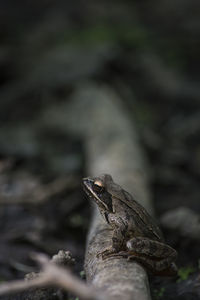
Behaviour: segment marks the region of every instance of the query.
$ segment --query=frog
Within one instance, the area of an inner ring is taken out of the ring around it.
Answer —
[[[96,177],[87,177],[82,179],[83,189],[89,198],[90,198],[96,203],[101,215],[112,231],[111,246],[101,251],[101,253],[96,254],[103,259],[111,257],[123,257],[129,260],[134,260],[144,266],[149,271],[155,275],[164,276],[175,276],[177,273],[177,267],[175,263],[177,256],[176,250],[167,244],[165,242],[162,232],[154,219],[140,203],[136,201],[132,195],[121,187],[121,186],[114,182],[112,176],[108,174],[103,174]]]

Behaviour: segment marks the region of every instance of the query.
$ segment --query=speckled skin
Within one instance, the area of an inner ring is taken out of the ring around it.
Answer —
[[[174,263],[177,255],[176,251],[165,243],[161,231],[152,218],[140,204],[134,200],[132,196],[113,181],[111,175],[105,174],[98,177],[92,178],[83,178],[83,187],[88,196],[94,200],[98,206],[101,213],[105,220],[113,229],[112,246],[106,249],[101,253],[98,254],[104,259],[111,256],[123,256],[129,259],[134,259],[144,265],[153,273],[157,275],[162,275],[171,276],[176,275],[177,269]]]

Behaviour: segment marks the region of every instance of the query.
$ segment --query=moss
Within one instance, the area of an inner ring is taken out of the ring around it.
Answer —
[[[189,275],[195,271],[195,269],[193,267],[189,266],[187,267],[185,267],[179,268],[178,273],[179,279],[176,281],[179,282],[183,281],[187,279],[188,279]]]
[[[83,279],[85,279],[85,271],[83,270],[81,271],[80,272],[80,277]]]
[[[155,289],[153,292],[153,299],[156,300],[161,299],[162,298],[164,294],[166,289],[164,288],[166,287],[162,287],[158,290],[159,289]]]

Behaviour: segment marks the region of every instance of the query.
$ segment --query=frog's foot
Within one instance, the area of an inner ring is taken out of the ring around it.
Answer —
[[[98,257],[102,257],[102,259],[105,259],[109,257],[109,258],[111,257],[115,258],[117,257],[121,257],[125,258],[129,260],[130,253],[126,251],[121,251],[117,252],[114,250],[108,251],[111,249],[106,249],[102,254],[102,252],[97,254]]]
[[[122,251],[118,252],[114,252],[109,256],[116,257],[121,257],[128,258],[129,254],[127,251]]]
[[[128,257],[128,260],[132,260],[132,259],[144,266],[155,275],[164,276],[175,276],[177,273],[177,268],[175,264],[176,263],[169,263],[169,262],[168,258],[157,260],[158,259],[149,258],[145,256],[139,256],[141,255],[131,253]]]
[[[108,257],[112,256],[113,253],[115,253],[113,248],[111,246],[110,248],[106,248],[106,249],[98,253],[97,252],[97,257],[100,258],[100,256],[103,260],[104,259]]]
[[[171,263],[171,264],[168,268],[161,271],[158,271],[152,270],[152,273],[157,276],[175,276],[177,275],[177,271],[178,271],[177,267],[175,263]]]
[[[103,260],[109,257],[116,256],[118,254],[114,248],[112,247],[108,247],[110,248],[107,248],[104,250],[98,253],[97,255],[98,259],[100,256]]]

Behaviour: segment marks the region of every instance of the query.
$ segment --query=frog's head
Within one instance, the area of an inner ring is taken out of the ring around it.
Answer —
[[[108,182],[112,182],[112,178],[111,176],[107,174],[100,175],[102,176],[92,178],[92,177],[83,178],[83,188],[87,195],[95,201],[99,208],[100,212],[104,215],[105,213],[109,213],[113,212],[112,201],[112,195],[108,192],[107,188]]]

